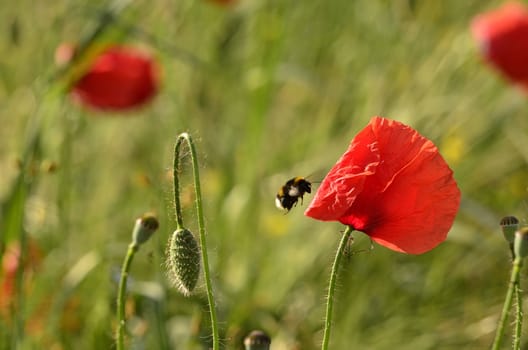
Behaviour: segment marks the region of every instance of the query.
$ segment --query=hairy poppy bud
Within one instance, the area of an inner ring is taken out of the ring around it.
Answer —
[[[177,229],[169,240],[167,256],[167,262],[168,274],[171,281],[179,290],[185,296],[191,295],[198,281],[200,270],[200,259],[201,257],[197,241],[192,233],[186,229]]]
[[[270,337],[264,332],[259,330],[255,330],[250,333],[244,340],[244,345],[246,350],[269,350],[271,342]]]
[[[146,214],[136,220],[135,226],[133,230],[132,237],[134,243],[139,246],[140,245],[147,241],[158,228],[159,227],[159,223],[156,217],[152,214]]]

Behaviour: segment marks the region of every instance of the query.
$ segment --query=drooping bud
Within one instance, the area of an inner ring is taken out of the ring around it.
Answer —
[[[509,243],[513,244],[515,237],[515,232],[518,230],[519,226],[519,220],[514,216],[506,216],[501,219],[500,224],[503,234],[505,238]]]
[[[135,226],[133,230],[132,237],[133,243],[138,246],[142,244],[147,241],[158,228],[159,226],[159,222],[153,214],[147,213],[141,217],[136,220]]]
[[[168,244],[166,265],[168,270],[168,275],[171,281],[183,295],[187,296],[191,295],[197,283],[200,272],[200,261],[201,257],[198,244],[193,234],[188,229],[177,229],[171,237]]]
[[[253,330],[244,340],[245,350],[269,350],[271,342],[270,338],[267,334],[262,331],[258,330]]]
[[[519,230],[515,233],[515,237],[514,246],[515,257],[525,258],[528,254],[528,227],[524,227]]]

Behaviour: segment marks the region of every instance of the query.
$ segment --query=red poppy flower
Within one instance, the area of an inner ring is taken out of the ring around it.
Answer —
[[[72,89],[73,95],[85,105],[95,109],[123,111],[140,106],[151,100],[157,91],[158,87],[156,64],[151,57],[135,49],[125,47],[115,46],[108,49],[95,59],[88,71],[75,83]]]
[[[528,8],[519,3],[507,3],[497,10],[479,15],[472,20],[471,29],[474,37],[480,45],[486,59],[500,71],[510,80],[519,84],[528,90]]]
[[[427,252],[444,241],[457,213],[460,200],[460,192],[454,179],[453,174],[433,143],[402,123],[374,116],[370,122],[352,141],[348,149],[323,180],[305,214],[316,219],[326,221],[338,221],[368,235],[376,242],[395,251],[416,254]]]

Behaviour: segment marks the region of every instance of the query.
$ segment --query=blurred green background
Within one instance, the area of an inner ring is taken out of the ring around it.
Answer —
[[[211,336],[203,280],[194,296],[184,299],[167,281],[164,269],[164,246],[175,228],[170,177],[175,137],[185,130],[198,142],[211,268],[223,342],[226,349],[242,349],[242,338],[253,329],[264,329],[272,338],[272,349],[317,349],[321,342],[327,281],[342,225],[314,221],[302,215],[311,196],[287,215],[274,207],[275,192],[289,178],[300,175],[319,181],[374,114],[405,122],[436,143],[455,173],[463,197],[460,212],[445,244],[421,256],[402,255],[376,245],[372,251],[350,255],[340,273],[331,349],[482,349],[491,343],[509,278],[510,255],[497,223],[503,215],[517,215],[524,224],[527,210],[528,108],[527,98],[483,63],[468,30],[472,16],[500,5],[499,1],[368,0],[348,1],[240,0],[236,6],[222,7],[205,1],[135,1],[117,23],[134,29],[124,39],[127,44],[148,48],[158,59],[163,71],[163,87],[153,103],[133,113],[115,114],[86,111],[53,89],[54,51],[61,42],[76,42],[99,21],[105,1],[3,1],[0,47],[0,188],[2,241],[10,243],[19,240],[21,229],[41,253],[27,271],[17,312],[5,311],[0,321],[0,343],[5,350],[13,347],[13,338],[22,335],[18,349],[113,349],[117,279],[135,218],[147,211],[158,213],[161,229],[140,250],[133,263],[128,303],[131,349],[206,349]],[[197,233],[190,177],[184,179],[183,196],[187,226]],[[370,243],[365,235],[357,234],[353,250],[369,249]],[[33,158],[24,154],[35,128],[38,138]]]

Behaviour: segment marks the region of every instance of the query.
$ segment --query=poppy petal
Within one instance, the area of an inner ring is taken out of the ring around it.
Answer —
[[[409,163],[402,163],[402,167],[395,175],[379,198],[381,202],[378,210],[383,216],[377,218],[377,222],[363,230],[376,242],[394,250],[414,254],[419,254],[431,250],[440,243],[444,241],[457,213],[460,200],[460,192],[452,176],[452,172],[439,153],[436,147],[428,140],[421,138],[414,141],[415,148],[421,149]]]
[[[453,178],[453,174],[433,143],[411,128],[401,123],[378,117],[374,117],[369,124],[352,142],[355,148],[350,148],[325,178],[306,214],[320,220],[334,220],[339,221],[369,235],[376,242],[396,251],[417,254],[429,251],[445,239],[458,210],[460,199],[460,192]],[[376,145],[377,155],[379,160],[372,173],[356,175],[355,179],[361,186],[347,201],[345,197],[350,193],[350,187],[334,185],[342,178],[346,178],[347,170],[355,167],[354,149],[362,149],[357,144],[367,140],[368,145]],[[331,198],[340,198],[338,203],[348,203],[340,206],[338,211],[333,212],[334,207],[320,205],[320,198],[324,198],[324,203],[331,203]],[[361,137],[365,132],[369,135],[368,139]],[[309,212],[313,206],[319,210]],[[333,193],[327,189],[336,189]]]
[[[323,221],[337,221],[348,211],[353,204],[356,198],[361,193],[366,178],[371,175],[375,174],[378,165],[380,161],[378,146],[371,129],[367,127],[356,136],[352,141],[348,149],[333,167],[325,178],[321,183],[311,203],[305,212],[305,215]]]

